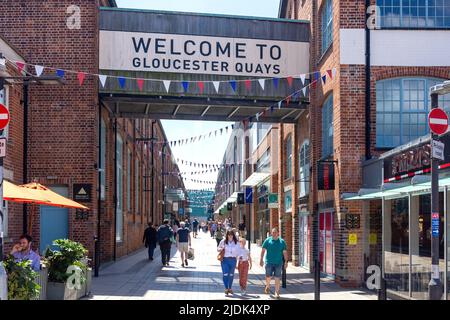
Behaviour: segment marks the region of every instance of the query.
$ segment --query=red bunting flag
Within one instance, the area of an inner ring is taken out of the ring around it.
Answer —
[[[246,81],[245,79],[245,86],[247,90],[250,90],[251,88],[251,81],[247,79]]]
[[[332,70],[327,70],[327,73],[330,79],[334,78],[332,76]]]
[[[288,96],[286,99],[286,104],[288,107],[291,100],[291,96]]]
[[[25,64],[21,62],[17,61],[16,62],[16,63],[19,73],[23,73],[22,72],[25,66]]]
[[[199,87],[200,94],[202,94],[204,90],[204,82],[201,81],[197,83],[198,85],[198,89]]]
[[[318,80],[314,80],[311,84],[312,88],[315,89],[316,89],[317,81]]]
[[[292,87],[293,79],[290,75],[288,78],[287,76],[287,80],[289,87]]]
[[[143,90],[144,80],[145,79],[139,78],[137,79],[136,79],[139,90],[141,91]]]
[[[80,86],[83,84],[86,74],[82,72],[79,72],[78,71],[77,76]]]

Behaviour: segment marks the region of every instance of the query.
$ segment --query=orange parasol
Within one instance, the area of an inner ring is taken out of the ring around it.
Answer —
[[[48,188],[38,183],[34,182],[23,185],[19,186],[21,188],[38,193],[42,199],[46,199],[49,201],[40,204],[50,206],[54,206],[68,208],[72,208],[85,210],[89,210],[89,208],[83,205],[72,200],[62,196],[54,192]]]
[[[9,201],[15,202],[26,203],[41,204],[46,205],[50,203],[50,201],[42,195],[43,194],[31,189],[27,189],[16,185],[4,179],[3,184],[4,188],[3,189],[3,196],[4,200]]]

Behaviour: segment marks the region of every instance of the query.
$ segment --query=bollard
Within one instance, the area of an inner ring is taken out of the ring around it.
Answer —
[[[378,291],[378,300],[387,300],[386,285],[386,280],[382,277],[381,276],[380,285],[380,289]]]
[[[315,292],[314,296],[315,300],[320,300],[320,262],[317,258],[314,262],[314,276]]]
[[[287,276],[286,272],[285,263],[284,257],[283,256],[283,260],[282,275],[282,288],[286,288],[287,286]]]
[[[94,276],[94,277],[98,277],[99,275],[100,254],[100,249],[99,245],[98,236],[94,236],[95,256]]]

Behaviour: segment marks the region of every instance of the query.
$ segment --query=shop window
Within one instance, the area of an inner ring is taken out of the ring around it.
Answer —
[[[285,143],[285,148],[286,154],[285,152],[286,160],[285,175],[285,179],[291,179],[292,177],[292,135],[289,135],[286,140]]]
[[[305,140],[300,149],[299,160],[299,182],[300,186],[299,190],[299,197],[303,197],[309,194],[310,176],[310,145],[309,140]]]
[[[331,94],[325,101],[322,108],[322,157],[325,158],[329,156],[333,155],[333,97]]]
[[[379,148],[393,148],[430,133],[427,123],[427,116],[430,110],[431,103],[429,95],[429,88],[441,82],[443,80],[424,78],[395,78],[376,82],[376,146]],[[450,115],[450,94],[439,97],[439,106],[445,110]]]
[[[321,15],[321,34],[322,46],[321,51],[323,55],[331,45],[333,40],[333,19],[332,4],[332,0],[325,0],[325,1],[322,7],[320,17]]]
[[[289,191],[285,192],[285,212],[292,212],[292,192],[290,189]]]
[[[410,29],[443,28],[450,28],[450,2],[446,0],[377,0],[377,5],[379,8],[379,24],[381,28],[406,28]]]
[[[123,141],[118,132],[117,134],[116,156],[117,168],[116,176],[117,192],[117,200],[116,221],[116,241],[123,241]]]

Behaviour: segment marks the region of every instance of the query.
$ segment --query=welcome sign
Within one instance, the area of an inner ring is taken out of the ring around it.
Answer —
[[[305,42],[255,39],[173,34],[100,30],[100,70],[115,70],[161,72],[221,75],[268,77],[283,77],[299,75],[308,72],[309,54],[309,43]]]

